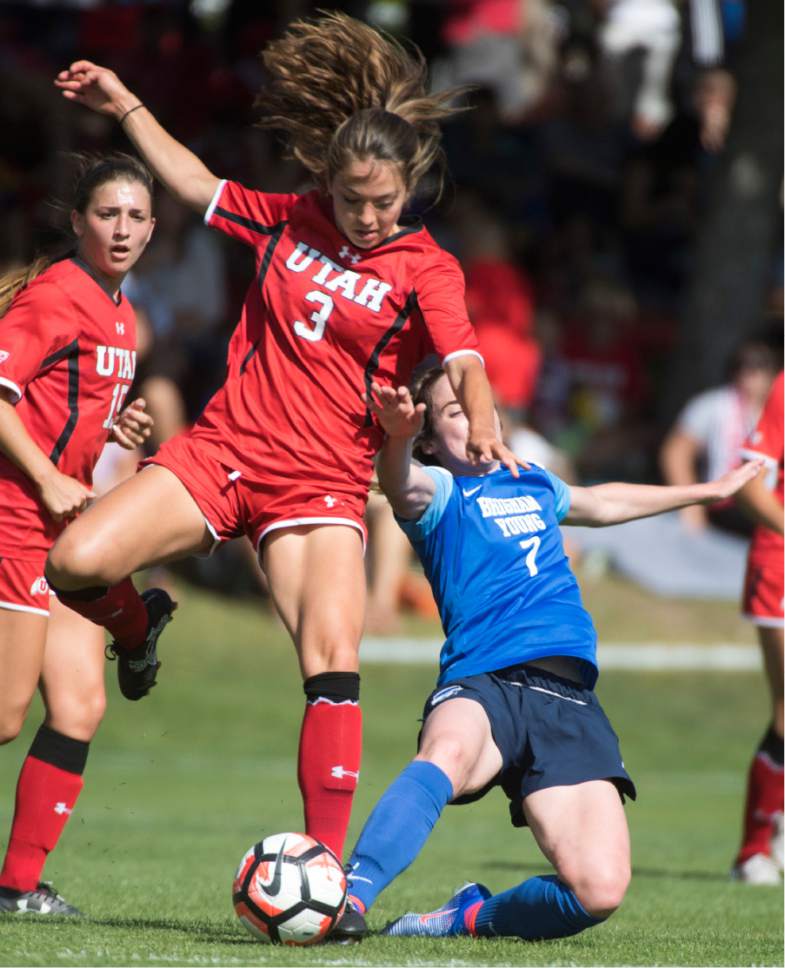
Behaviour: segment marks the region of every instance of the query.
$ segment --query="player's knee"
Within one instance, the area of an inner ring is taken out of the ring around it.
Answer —
[[[417,758],[432,763],[440,768],[451,780],[455,797],[460,795],[464,788],[472,765],[467,754],[465,744],[460,737],[450,734],[441,734],[424,743]]]
[[[66,530],[51,549],[46,563],[45,574],[48,581],[54,588],[68,590],[98,585],[114,584],[123,577],[111,574],[104,554],[98,542],[79,538]]]
[[[351,636],[338,632],[332,633],[324,632],[317,637],[311,638],[302,643],[302,651],[304,664],[310,671],[311,675],[339,672],[357,672],[359,668],[359,645]]]
[[[595,918],[604,919],[610,916],[622,903],[630,881],[631,872],[628,864],[604,866],[585,872],[577,878],[573,886],[574,893],[586,911]]]
[[[4,745],[14,740],[19,734],[23,725],[28,705],[22,706],[15,704],[10,706],[3,704],[0,708],[0,745]]]
[[[103,718],[106,707],[106,699],[104,689],[100,687],[90,693],[78,696],[65,696],[51,702],[47,724],[56,731],[79,741],[88,742],[93,738]]]

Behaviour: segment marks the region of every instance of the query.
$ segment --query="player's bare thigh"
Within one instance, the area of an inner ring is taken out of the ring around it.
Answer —
[[[757,632],[763,655],[765,672],[772,696],[773,714],[775,728],[781,736],[783,730],[783,677],[784,673],[783,652],[784,631],[782,627],[769,627],[758,625]]]
[[[209,550],[213,541],[201,511],[187,489],[171,471],[159,466],[149,466],[99,499],[64,531],[50,552],[46,573],[51,584],[62,590],[72,590],[99,584],[115,584],[140,568]]]
[[[0,608],[0,711],[0,743],[6,743],[14,739],[20,730],[38,683],[43,661],[48,620],[46,616],[22,611]]]
[[[540,848],[556,870],[561,880],[571,887],[585,908],[594,916],[605,917],[621,903],[630,879],[630,841],[625,812],[618,792],[614,784],[607,780],[593,780],[573,785],[552,787],[534,792],[523,799],[523,808],[527,821]]]
[[[464,698],[456,698],[444,701],[429,714],[425,722],[417,760],[426,761],[438,766],[450,779],[453,789],[453,798],[476,792],[484,787],[498,774],[502,766],[502,756],[493,740],[490,723],[483,707],[476,701]]]
[[[52,595],[41,678],[39,686],[46,708],[46,725],[56,731],[77,740],[88,742],[92,739],[103,717],[106,703],[104,681],[105,655],[105,630],[60,603]]]
[[[295,644],[304,678],[330,671],[357,671],[359,664],[358,654],[365,613],[365,578],[361,532],[349,526],[336,524],[307,526],[272,531],[263,539],[261,561],[269,582],[271,597]]]

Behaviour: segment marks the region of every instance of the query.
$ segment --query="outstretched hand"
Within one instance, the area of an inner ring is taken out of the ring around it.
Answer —
[[[79,103],[99,113],[113,117],[118,120],[139,101],[125,86],[113,71],[87,60],[79,60],[72,63],[69,68],[59,72],[54,83],[66,99]]]
[[[402,386],[397,389],[372,382],[371,386],[372,392],[366,395],[366,402],[379,421],[386,434],[391,437],[414,437],[422,429],[426,404],[421,402],[415,405],[407,387]]]
[[[474,432],[470,431],[469,439],[466,446],[467,455],[472,463],[476,465],[492,463],[497,460],[506,467],[516,479],[520,475],[519,466],[528,471],[531,467],[527,462],[519,458],[496,436],[495,432]]]
[[[143,398],[138,398],[131,403],[122,411],[112,427],[111,434],[112,439],[126,449],[133,450],[142,445],[151,434],[154,421],[151,415],[145,412],[146,402]]]
[[[763,459],[756,459],[744,463],[726,473],[711,483],[712,493],[711,501],[723,500],[732,496],[753,479],[757,477],[763,468],[765,463]]]

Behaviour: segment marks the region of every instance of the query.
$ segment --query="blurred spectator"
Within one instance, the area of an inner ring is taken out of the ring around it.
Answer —
[[[729,367],[729,378],[726,384],[702,392],[687,403],[662,445],[659,459],[666,484],[686,484],[714,479],[738,464],[740,447],[755,425],[780,365],[767,343],[751,340],[742,344],[735,353]],[[708,508],[685,508],[679,513],[686,527],[692,531],[701,530],[710,523],[727,530],[748,534],[750,529],[745,520],[736,510],[733,501],[727,501]]]
[[[130,298],[149,323],[151,344],[143,355],[138,378],[139,389],[156,421],[155,448],[181,430],[203,401],[203,389],[194,390],[192,382],[207,357],[212,365],[216,334],[226,314],[226,286],[223,251],[217,237],[166,193],[161,193],[156,200],[157,227],[155,241],[126,286]],[[188,415],[183,394],[195,396]]]
[[[465,84],[482,87],[492,92],[501,120],[507,124],[519,122],[543,97],[557,65],[557,48],[560,32],[560,22],[548,0],[447,0],[443,36],[448,52],[446,57],[435,66],[435,86],[439,89]]]
[[[504,407],[520,410],[528,406],[533,396],[540,364],[540,351],[533,334],[534,294],[531,281],[513,259],[505,227],[489,206],[474,196],[466,195],[461,199],[459,229],[461,240],[461,260],[466,280],[466,304],[477,334],[490,382],[499,401]]]
[[[613,115],[620,120],[630,120],[631,128],[640,139],[649,140],[660,134],[673,115],[673,108],[669,95],[672,68],[677,54],[681,38],[680,19],[674,3],[669,0],[606,0],[598,5],[604,9],[605,17],[599,32],[599,40],[607,68],[611,73],[611,87],[615,101]]]
[[[438,619],[438,611],[428,582],[421,570],[413,568],[413,559],[411,545],[395,521],[389,502],[379,491],[371,491],[366,511],[366,522],[368,529],[368,546],[366,558],[368,577],[368,592],[366,622],[366,631],[372,634],[388,634],[399,630],[401,612],[406,610],[430,619]]]
[[[646,432],[642,422],[644,404],[649,393],[648,381],[634,329],[637,307],[630,291],[616,280],[598,278],[590,281],[583,289],[575,313],[565,326],[561,348],[562,357],[569,379],[568,419],[571,439],[568,449],[576,461],[581,478],[586,480],[611,479],[638,479],[645,471]]]

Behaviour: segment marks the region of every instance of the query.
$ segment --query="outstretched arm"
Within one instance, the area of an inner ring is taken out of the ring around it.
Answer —
[[[412,448],[414,438],[421,428],[425,404],[414,405],[408,389],[400,386],[397,390],[372,383],[372,396],[368,400],[369,405],[378,418],[387,435],[377,461],[377,471],[380,484],[394,511],[401,518],[415,520],[421,516],[431,503],[435,490],[433,480],[412,460]]]
[[[497,436],[494,417],[494,407],[492,391],[482,363],[476,356],[467,354],[448,361],[445,365],[445,372],[469,423],[469,437],[466,447],[468,458],[475,464],[485,461],[498,460],[508,468],[515,477],[519,476],[518,464],[528,469],[529,465],[515,457]]]
[[[69,68],[60,72],[54,82],[66,99],[82,104],[99,113],[112,117],[121,124],[125,132],[156,176],[169,192],[182,203],[203,214],[214,196],[219,180],[191,151],[171,136],[133,93],[128,90],[113,71],[86,60],[79,60],[71,64]]]
[[[621,523],[658,514],[696,504],[708,504],[728,498],[757,476],[763,465],[763,461],[751,461],[727,473],[714,482],[677,486],[657,486],[620,483],[611,483],[588,487],[570,487],[571,500],[570,511],[562,523],[598,527]]]

